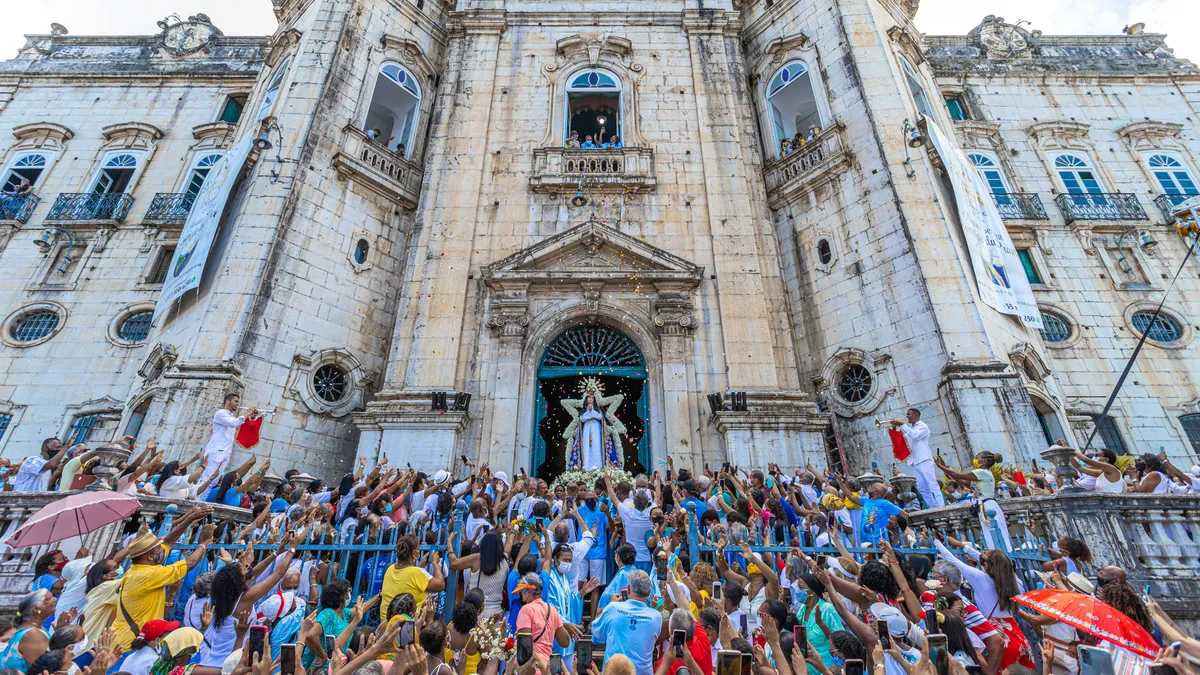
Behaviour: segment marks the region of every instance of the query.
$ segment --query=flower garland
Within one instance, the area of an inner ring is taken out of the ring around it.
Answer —
[[[515,652],[515,642],[513,636],[508,634],[506,621],[500,619],[492,621],[486,620],[482,621],[471,631],[470,637],[474,640],[480,655],[483,660],[496,659],[505,662],[512,658]]]
[[[597,479],[603,477],[610,484],[614,486],[622,482],[633,483],[634,479],[632,474],[619,467],[610,466],[590,470],[577,470],[567,471],[559,475],[554,481],[553,486],[561,485],[565,486],[582,482],[586,484],[589,489],[593,488]]]

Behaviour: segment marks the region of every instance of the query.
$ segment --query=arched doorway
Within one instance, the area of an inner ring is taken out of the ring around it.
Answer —
[[[548,480],[565,471],[566,443],[562,436],[572,417],[561,404],[563,398],[579,398],[579,386],[585,377],[594,377],[602,383],[605,395],[624,394],[624,401],[615,413],[629,432],[622,438],[624,466],[630,472],[647,472],[650,461],[650,439],[647,430],[648,411],[647,374],[645,358],[632,340],[616,329],[607,326],[585,325],[567,329],[551,341],[542,355],[537,372],[537,396],[532,463],[533,475]]]

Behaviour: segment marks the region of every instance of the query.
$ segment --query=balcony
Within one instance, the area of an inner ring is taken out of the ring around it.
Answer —
[[[1030,193],[1013,193],[997,194],[993,193],[992,197],[1003,220],[1049,220],[1048,216],[1038,195]]]
[[[1106,221],[1148,220],[1148,217],[1135,195],[1130,193],[1076,193],[1071,194],[1060,194],[1055,197],[1055,202],[1063,213],[1068,224],[1079,220]]]
[[[185,222],[196,197],[196,193],[157,193],[143,218],[144,223],[180,224]]]
[[[123,222],[133,202],[133,197],[126,193],[66,193],[58,195],[44,221],[78,221],[82,222],[101,221]]]
[[[1154,200],[1155,205],[1160,209],[1167,223],[1171,223],[1175,221],[1174,211],[1177,207],[1187,201],[1197,199],[1197,195],[1165,194],[1157,196]]]
[[[592,149],[579,149],[560,147],[546,147],[534,149],[533,172],[531,178],[531,189],[538,193],[567,193],[577,191],[581,183],[587,182],[593,191],[625,191],[635,193],[653,192],[657,185],[653,152],[650,148],[635,147]]]
[[[333,157],[332,164],[340,179],[352,178],[391,199],[398,201],[404,208],[415,209],[419,198],[423,172],[419,165],[388,149],[384,145],[372,140],[362,131],[352,124],[344,127],[341,149]]]
[[[0,220],[11,220],[25,225],[41,200],[35,193],[24,196],[0,196]]]
[[[819,134],[802,148],[782,158],[768,160],[764,168],[764,173],[769,205],[773,208],[777,208],[823,184],[837,171],[849,166],[849,155],[845,148],[842,124],[836,123]]]

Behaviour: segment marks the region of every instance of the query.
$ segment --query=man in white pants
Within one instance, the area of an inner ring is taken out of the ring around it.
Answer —
[[[211,476],[223,468],[228,467],[232,452],[234,438],[238,428],[248,419],[252,419],[258,410],[252,407],[247,416],[239,417],[234,415],[240,404],[240,395],[229,393],[225,395],[223,407],[217,410],[212,421],[212,433],[204,449],[204,454],[208,459],[206,467],[199,480],[201,485]]]
[[[944,500],[935,473],[935,466],[928,442],[930,435],[929,427],[920,418],[920,412],[912,407],[906,414],[907,424],[892,423],[892,427],[901,430],[905,437],[911,453],[907,461],[911,467],[916,480],[917,489],[927,508],[935,508],[944,506]]]

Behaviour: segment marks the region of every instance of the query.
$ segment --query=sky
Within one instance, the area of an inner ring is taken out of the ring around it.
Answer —
[[[1182,28],[1200,28],[1200,0],[921,0],[916,22],[919,29],[928,34],[964,34],[979,23],[988,13],[996,13],[1010,22],[1025,20],[1048,35],[1063,34],[1117,34],[1128,24],[1144,22],[1147,31],[1168,33],[1168,44],[1180,56],[1200,63],[1200,41],[1189,39]],[[23,34],[47,34],[51,21],[63,24],[74,34],[150,34],[159,32],[154,22],[172,12],[184,17],[202,11],[227,35],[265,35],[274,32],[275,23],[269,0],[14,0],[21,9],[16,12],[9,11],[0,26],[0,59],[12,58],[24,43]]]

